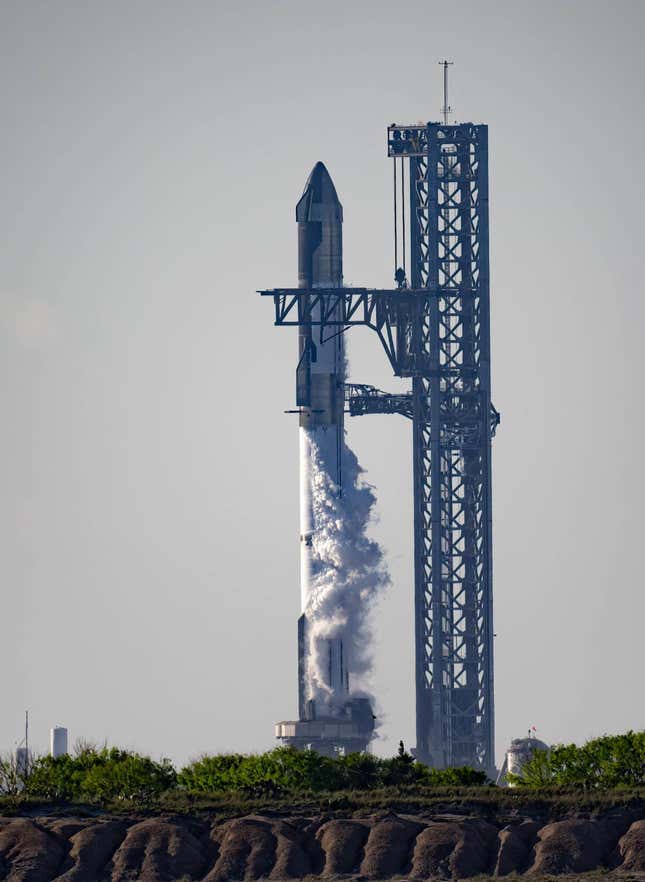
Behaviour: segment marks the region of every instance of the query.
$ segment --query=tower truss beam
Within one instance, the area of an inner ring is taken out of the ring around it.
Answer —
[[[349,416],[359,416],[369,414],[388,413],[386,414],[397,413],[412,420],[412,397],[411,393],[393,394],[384,392],[372,386],[361,384],[345,384],[345,399]]]

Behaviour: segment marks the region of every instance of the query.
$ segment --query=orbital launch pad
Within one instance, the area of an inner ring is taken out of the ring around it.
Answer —
[[[335,700],[323,708],[312,698],[308,674],[308,598],[312,577],[310,551],[317,531],[311,504],[311,450],[319,449],[330,479],[342,494],[343,414],[397,413],[411,420],[414,506],[414,556],[415,662],[417,759],[433,767],[468,766],[494,774],[491,461],[491,442],[500,418],[490,399],[488,211],[488,129],[484,124],[450,124],[445,113],[443,122],[388,127],[387,154],[394,161],[395,289],[342,287],[342,211],[332,180],[321,162],[315,166],[297,208],[299,247],[299,287],[260,291],[274,301],[275,325],[299,327],[296,404],[300,418],[301,579],[302,611],[298,627],[299,720],[277,724],[277,734],[284,742],[330,754],[366,749],[372,736],[374,723],[369,701],[353,692],[351,666],[347,664],[342,641],[329,641],[326,689]],[[391,395],[369,386],[345,383],[343,334],[358,324],[376,332],[395,375],[411,379],[410,393]]]

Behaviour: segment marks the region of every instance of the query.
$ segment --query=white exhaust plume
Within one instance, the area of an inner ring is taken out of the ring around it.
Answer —
[[[333,471],[325,460],[323,450],[316,442],[314,432],[306,432],[310,458],[311,511],[314,528],[312,538],[310,579],[306,608],[308,649],[307,658],[307,698],[315,700],[317,706],[333,713],[336,703],[348,700],[330,687],[328,671],[330,640],[341,640],[346,668],[350,672],[349,697],[369,697],[368,686],[372,665],[371,612],[379,594],[390,582],[381,546],[367,535],[375,499],[373,488],[362,478],[363,472],[354,453],[343,442],[341,454],[342,493],[329,475]]]

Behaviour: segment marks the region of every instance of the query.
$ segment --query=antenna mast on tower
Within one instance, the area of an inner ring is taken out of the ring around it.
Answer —
[[[443,116],[444,125],[448,125],[448,117],[452,110],[451,106],[448,103],[448,67],[452,66],[453,62],[447,60],[443,60],[438,63],[443,67],[443,98],[444,96],[443,106],[441,109]]]

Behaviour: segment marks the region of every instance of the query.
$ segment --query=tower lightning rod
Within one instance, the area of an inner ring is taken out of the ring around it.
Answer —
[[[438,63],[443,67],[443,91],[444,101],[441,111],[443,115],[444,125],[448,125],[448,115],[453,112],[448,103],[448,67],[453,65],[452,61],[443,60]]]

